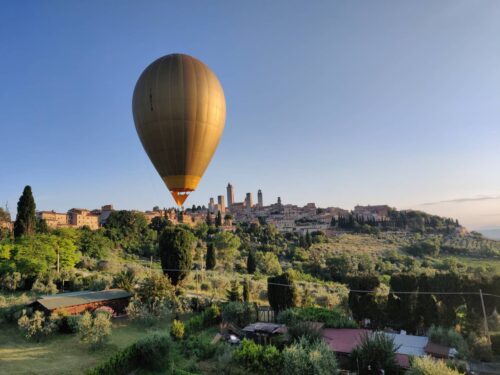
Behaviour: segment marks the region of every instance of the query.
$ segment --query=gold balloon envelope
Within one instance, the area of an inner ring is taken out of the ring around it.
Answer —
[[[184,54],[171,54],[158,59],[148,66],[140,76],[135,86],[132,103],[135,126],[143,146],[151,161],[180,207],[191,192],[195,190],[217,147],[224,129],[226,110],[224,94],[221,84],[213,72],[203,62]]]

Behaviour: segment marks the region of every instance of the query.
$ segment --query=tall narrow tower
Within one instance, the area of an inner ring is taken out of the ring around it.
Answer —
[[[227,189],[227,200],[228,208],[230,209],[234,202],[234,190],[233,186],[229,183],[228,182]]]
[[[253,204],[252,193],[250,192],[246,194],[245,203],[245,205],[248,210],[252,208]]]
[[[224,195],[219,195],[218,198],[218,208],[222,215],[223,213],[224,215],[226,208],[225,203],[225,199]]]
[[[261,209],[263,206],[263,195],[261,190],[259,188],[258,193],[258,205]]]

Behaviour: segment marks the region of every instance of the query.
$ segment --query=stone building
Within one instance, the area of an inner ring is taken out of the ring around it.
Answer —
[[[75,227],[79,227],[88,226],[90,229],[95,230],[99,228],[99,216],[92,214],[88,209],[82,209],[74,208],[69,210],[67,215],[68,219],[68,225]]]
[[[64,227],[67,227],[69,223],[68,222],[68,215],[65,213],[58,213],[54,211],[40,211],[36,213],[37,218],[41,220],[45,220],[46,223],[48,227],[52,229]]]

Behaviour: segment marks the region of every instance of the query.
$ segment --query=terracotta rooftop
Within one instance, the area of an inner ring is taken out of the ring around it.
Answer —
[[[360,343],[362,336],[370,333],[370,330],[362,329],[323,329],[323,337],[327,343],[328,343],[332,350],[338,353],[343,353],[348,354]]]

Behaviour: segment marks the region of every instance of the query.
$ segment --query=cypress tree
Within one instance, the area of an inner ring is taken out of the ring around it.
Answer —
[[[218,211],[215,222],[215,225],[218,227],[222,226],[222,218],[221,213],[222,212]]]
[[[306,244],[308,248],[312,245],[312,241],[311,236],[309,232],[309,231],[306,232],[306,236],[305,238]]]
[[[235,302],[239,302],[241,301],[241,297],[240,290],[239,286],[236,280],[232,280],[234,281],[231,281],[231,286],[229,290],[227,292],[227,297],[229,301]]]
[[[245,280],[244,284],[243,285],[243,301],[246,302],[250,302],[250,289],[249,280]]]
[[[249,251],[247,259],[247,271],[249,274],[253,274],[256,270],[256,264],[255,255],[253,251]]]
[[[192,264],[192,251],[197,238],[189,231],[180,227],[166,227],[159,240],[159,250],[163,272],[170,278],[173,285],[176,286],[189,274]]]
[[[213,243],[208,243],[207,246],[206,264],[206,268],[207,270],[211,270],[215,268],[216,262],[216,257],[214,245]]]
[[[31,235],[35,232],[36,226],[36,220],[35,211],[36,207],[31,188],[30,186],[26,186],[18,202],[17,207],[17,215],[16,220],[14,224],[14,234],[15,238],[19,238],[23,236],[27,236]]]
[[[210,213],[211,212],[207,210],[206,220],[206,224],[209,226],[212,226],[213,222],[212,223],[212,218]]]
[[[299,246],[303,248],[307,248],[307,244],[305,238],[301,233],[299,236]]]
[[[287,272],[280,275],[268,278],[268,298],[270,306],[272,307],[274,311],[281,311],[286,309],[291,308],[296,306],[298,301],[298,294],[295,286],[293,277],[291,273]]]
[[[336,225],[336,220],[334,216],[333,215],[331,221],[330,225],[331,227],[335,227]]]

